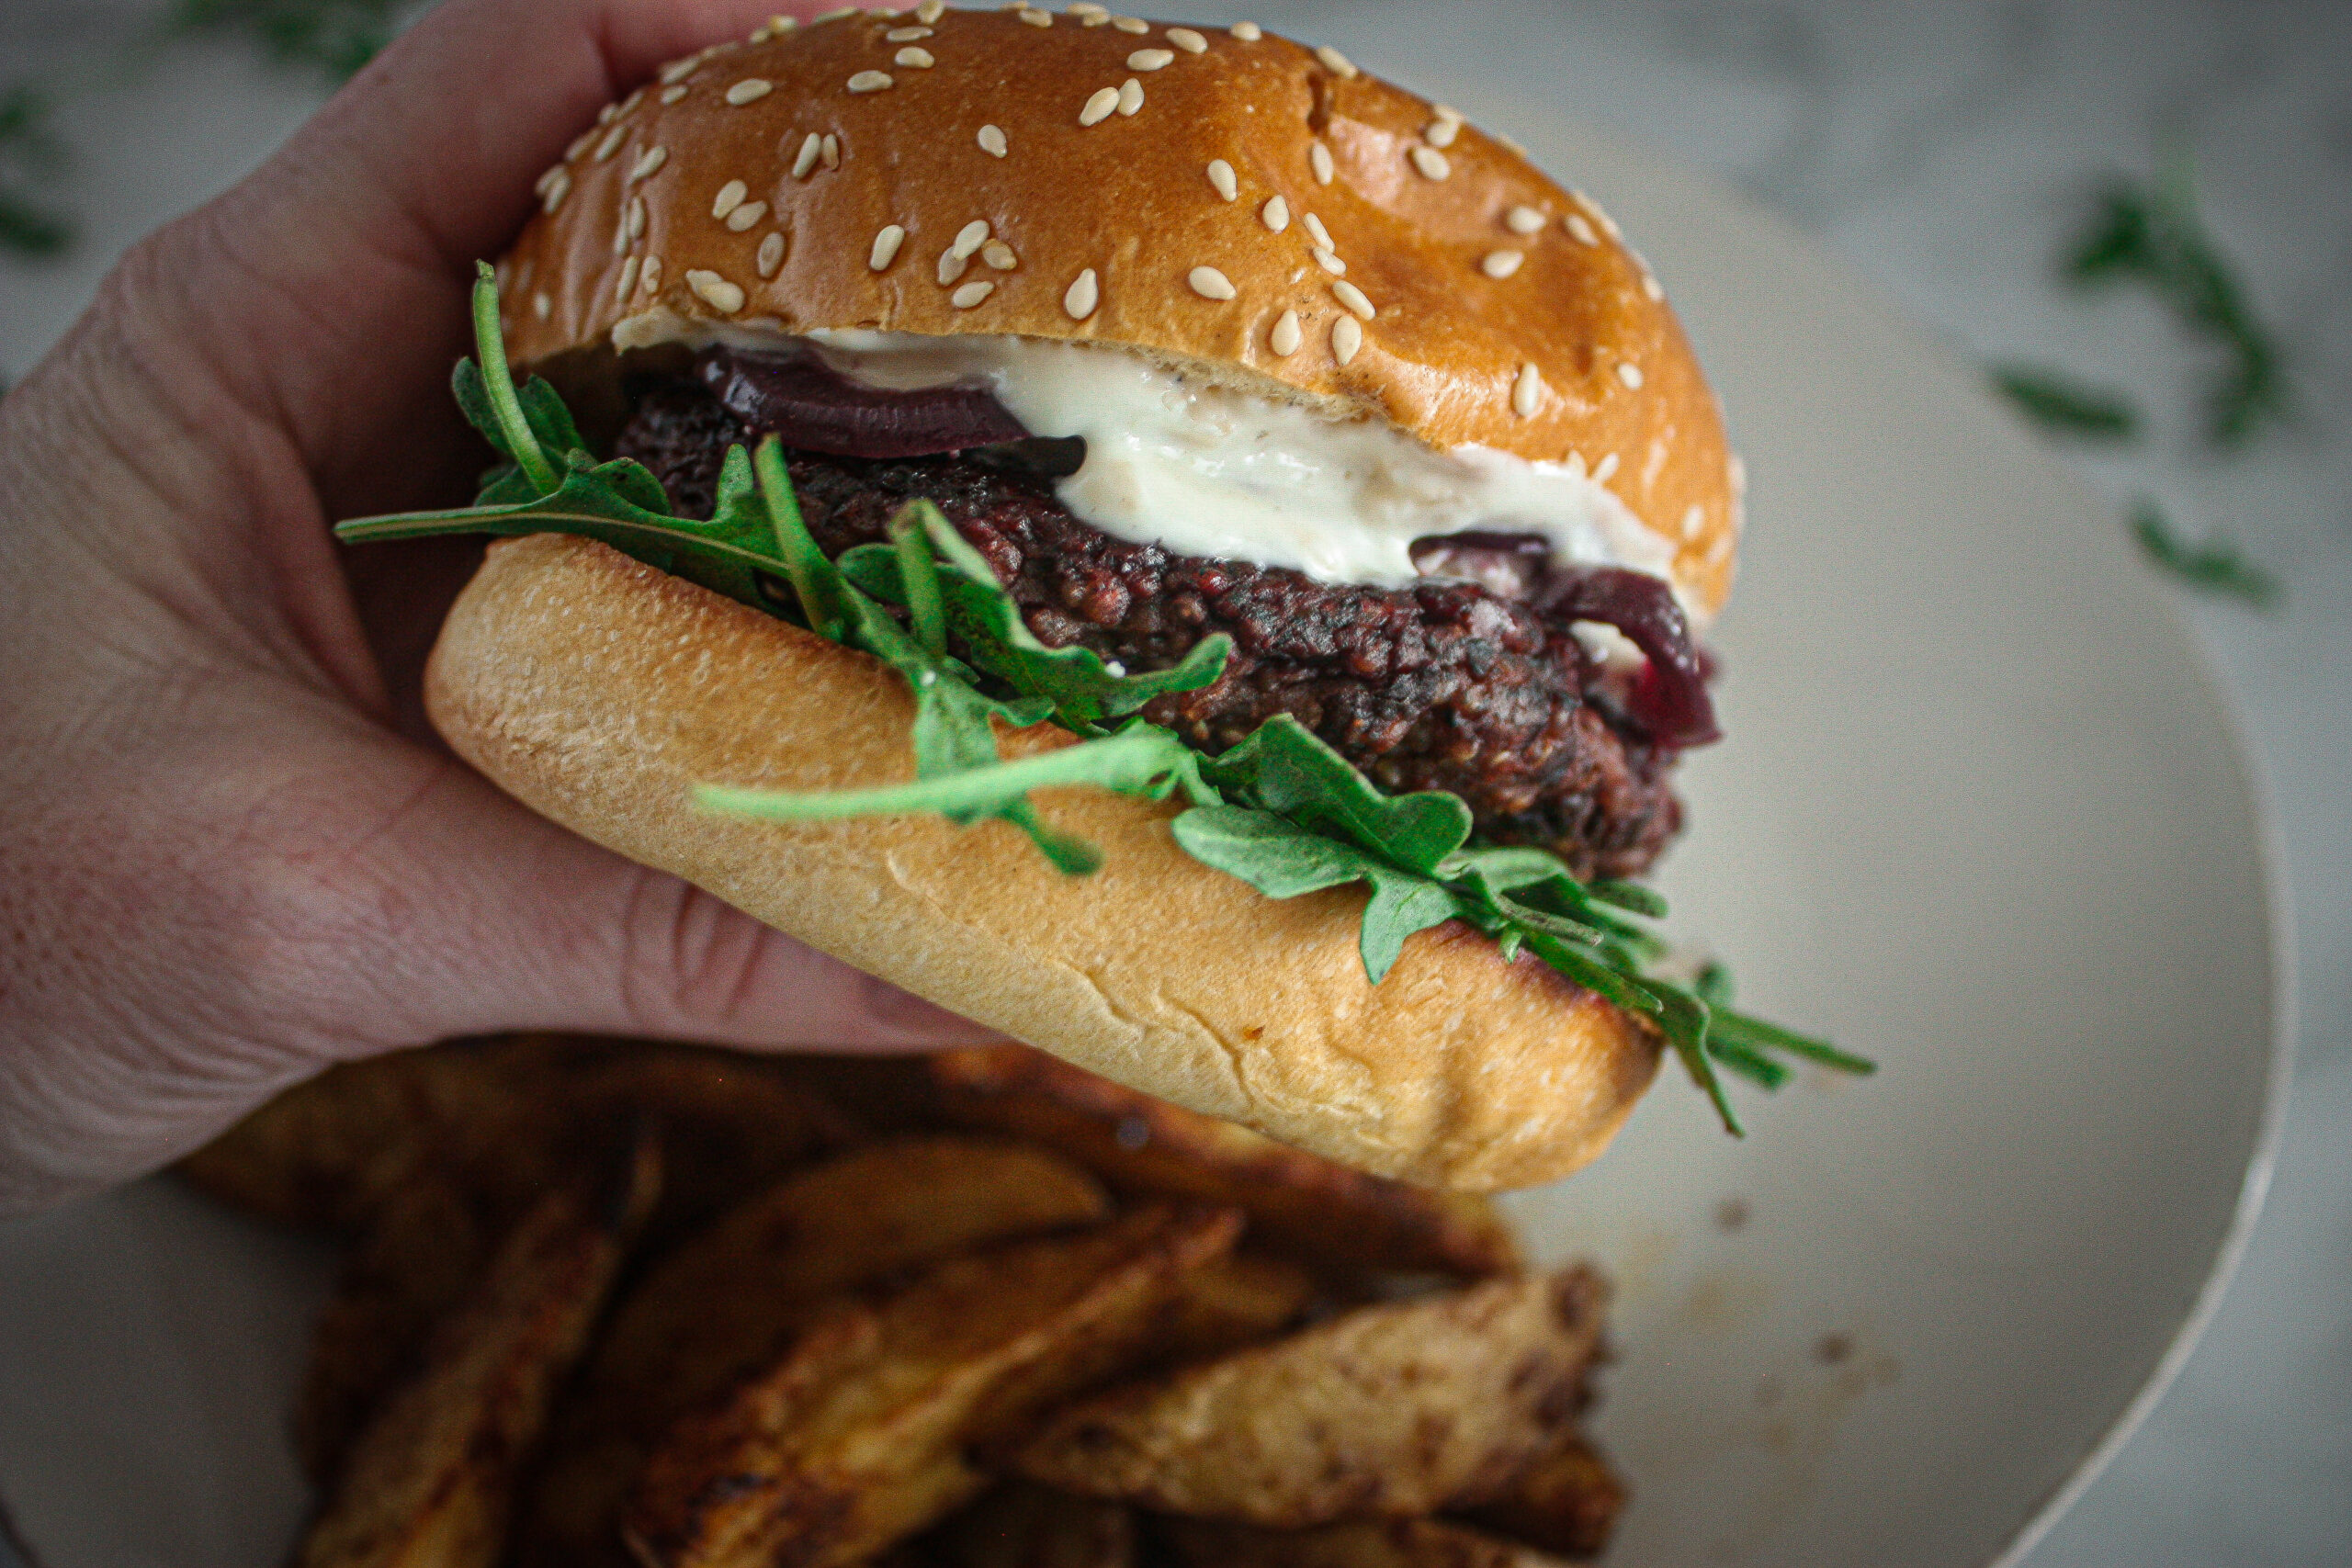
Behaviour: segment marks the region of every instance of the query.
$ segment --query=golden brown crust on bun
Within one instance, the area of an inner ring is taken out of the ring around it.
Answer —
[[[1691,604],[1711,614],[1727,594],[1738,525],[1736,483],[1716,405],[1656,279],[1599,208],[1544,175],[1505,143],[1324,51],[1214,28],[1088,26],[1066,13],[1039,28],[1012,11],[947,11],[924,23],[913,13],[853,15],[702,51],[610,110],[540,182],[542,209],[506,262],[503,298],[514,357],[524,366],[705,321],[777,329],[864,328],[931,334],[1013,334],[1121,345],[1217,378],[1386,419],[1439,449],[1474,443],[1544,462],[1580,461],[1675,549],[1673,576]],[[989,247],[941,263],[972,224],[985,222]]]
[[[932,815],[778,826],[697,811],[688,794],[700,782],[805,791],[871,786],[909,778],[911,698],[881,663],[585,540],[538,535],[498,544],[448,616],[426,675],[434,723],[464,758],[528,807],[634,860],[675,873],[795,937],[947,1008],[1137,1089],[1380,1175],[1464,1190],[1519,1188],[1566,1175],[1603,1149],[1657,1069],[1657,1044],[1620,1011],[1528,956],[1506,964],[1491,940],[1453,924],[1416,934],[1380,986],[1367,985],[1356,947],[1363,891],[1347,887],[1277,902],[1183,854],[1168,831],[1175,807],[1080,788],[1038,793],[1045,818],[1103,851],[1103,869],[1086,878],[1057,874],[1006,823],[958,829]],[[1045,725],[1005,737],[1012,756],[1069,743],[1068,732]]]

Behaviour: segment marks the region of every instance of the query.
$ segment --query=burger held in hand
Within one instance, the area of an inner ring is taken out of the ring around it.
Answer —
[[[1464,1189],[1521,1187],[1578,1168],[1607,1145],[1669,1048],[1731,1121],[1720,1067],[1777,1082],[1780,1053],[1850,1058],[1728,1010],[1713,976],[1661,976],[1656,897],[1633,883],[1677,832],[1676,757],[1717,736],[1695,633],[1722,603],[1731,579],[1740,480],[1714,403],[1655,277],[1602,211],[1455,113],[1258,28],[1150,25],[1095,10],[966,12],[932,5],[768,28],[675,62],[589,126],[539,183],[540,208],[479,302],[482,363],[459,367],[459,399],[508,461],[468,510],[345,525],[352,540],[468,530],[506,535],[449,615],[427,676],[433,719],[463,757],[534,809],[895,984],[1117,1080],[1380,1174]]]

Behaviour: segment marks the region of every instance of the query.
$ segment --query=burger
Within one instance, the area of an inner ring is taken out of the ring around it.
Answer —
[[[1853,1060],[1727,1009],[1717,977],[1663,971],[1642,874],[1677,833],[1676,759],[1717,736],[1697,631],[1724,601],[1740,525],[1740,472],[1711,393],[1655,276],[1602,210],[1453,111],[1261,28],[1162,26],[1086,7],[969,12],[928,1],[908,12],[842,12],[700,51],[604,111],[538,182],[539,210],[477,296],[481,362],[459,367],[458,397],[506,459],[470,509],[345,525],[350,540],[466,530],[504,535],[448,615],[427,671],[427,711],[456,751],[533,809],[902,987],[1125,1084],[1387,1177],[1475,1190],[1526,1186],[1579,1168],[1608,1144],[1670,1047],[1731,1120],[1718,1067],[1776,1082],[1786,1052]]]

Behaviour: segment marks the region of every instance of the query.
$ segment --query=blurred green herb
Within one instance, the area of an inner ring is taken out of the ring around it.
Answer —
[[[2054,433],[2089,439],[2129,441],[2138,434],[2140,416],[2136,406],[2122,394],[2086,385],[2046,369],[2012,363],[1995,367],[1992,373],[1996,387],[2037,424]]]
[[[2273,574],[2244,559],[2233,542],[2215,537],[2192,546],[2176,536],[2160,506],[2145,496],[2135,499],[2130,515],[2130,528],[2150,559],[2193,588],[2210,593],[2234,597],[2261,609],[2276,604],[2281,592]]]
[[[389,43],[395,31],[395,17],[404,0],[175,0],[169,25],[175,33],[241,34],[258,42],[273,63],[318,70],[337,85],[352,76]]]
[[[2118,177],[2100,191],[2091,220],[2065,257],[2063,269],[2069,281],[2086,288],[2131,281],[2147,288],[2165,302],[2186,330],[2222,348],[2227,357],[2207,391],[2208,434],[2218,446],[2238,447],[2265,426],[2284,420],[2291,406],[2278,347],[2268,330],[2256,319],[2245,291],[2197,209],[2189,166],[2184,158],[2173,160],[2156,181],[2145,185]]]
[[[40,204],[31,193],[63,163],[63,149],[48,124],[50,107],[45,97],[27,85],[17,85],[0,93],[0,250],[26,257],[44,257],[59,254],[73,241],[73,226],[66,217]]]

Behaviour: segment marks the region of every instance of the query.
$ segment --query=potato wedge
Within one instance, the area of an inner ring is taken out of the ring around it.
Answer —
[[[1091,1176],[1048,1152],[1000,1141],[956,1135],[867,1145],[776,1184],[673,1251],[626,1295],[570,1397],[534,1494],[521,1554],[527,1564],[569,1568],[621,1562],[618,1513],[651,1445],[679,1416],[718,1398],[784,1354],[818,1309],[837,1292],[979,1247],[1108,1219],[1110,1201]]]
[[[944,1568],[1134,1568],[1137,1553],[1136,1524],[1131,1510],[1122,1504],[1079,1497],[1019,1482],[1000,1485],[926,1538],[927,1557]]]
[[[1187,1275],[1173,1318],[1156,1348],[1156,1359],[1171,1366],[1228,1352],[1271,1337],[1297,1323],[1316,1295],[1317,1282],[1306,1268],[1285,1258],[1246,1250],[1234,1253]]]
[[[1564,1561],[1518,1542],[1496,1539],[1458,1525],[1426,1517],[1349,1522],[1295,1531],[1272,1530],[1251,1526],[1191,1519],[1162,1520],[1161,1532],[1181,1568],[1565,1568]]]
[[[1521,1266],[1515,1238],[1497,1209],[1483,1195],[1435,1192],[1355,1171],[1238,1126],[1148,1097],[1023,1045],[1007,1044],[947,1050],[930,1058],[942,1113],[957,1122],[1031,1138],[1083,1163],[1122,1191],[1240,1208],[1251,1217],[1254,1235],[1328,1263],[1376,1271],[1435,1271],[1474,1278],[1505,1272]]]
[[[1603,1292],[1596,1275],[1583,1269],[1487,1280],[1445,1295],[1358,1309],[1301,1333],[1067,1406],[1006,1457],[1012,1472],[1066,1491],[1126,1500],[1148,1508],[1295,1529],[1359,1516],[1413,1516],[1497,1498],[1541,1451],[1580,1399],[1583,1377],[1599,1341]]]
[[[538,1438],[557,1385],[581,1355],[630,1240],[650,1209],[659,1183],[658,1146],[639,1138],[601,1191],[576,1185],[552,1192],[503,1240],[477,1290],[435,1328],[423,1371],[397,1393],[360,1435],[337,1489],[305,1537],[297,1562],[304,1568],[490,1568],[503,1552],[515,1478]]]
[[[1464,1520],[1482,1529],[1572,1559],[1598,1557],[1605,1549],[1628,1494],[1624,1485],[1600,1450],[1578,1433],[1569,1429],[1512,1483],[1508,1492],[1495,1502],[1465,1512]]]
[[[944,1263],[881,1305],[847,1305],[820,1321],[780,1365],[744,1386],[721,1410],[683,1422],[652,1455],[625,1517],[625,1532],[639,1562],[652,1568],[845,1568],[940,1519],[984,1490],[988,1481],[964,1460],[967,1445],[1006,1436],[1048,1404],[1107,1376],[1146,1351],[1166,1320],[1183,1275],[1228,1251],[1243,1225],[1238,1213],[1151,1208],[1079,1235],[1023,1243]]]

